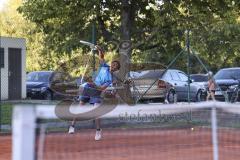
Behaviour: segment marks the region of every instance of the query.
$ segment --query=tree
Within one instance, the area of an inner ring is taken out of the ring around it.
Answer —
[[[1,36],[11,37],[24,38],[26,39],[26,51],[27,49],[26,69],[29,73],[30,71],[47,70],[53,70],[58,68],[60,61],[74,61],[78,60],[78,63],[84,63],[80,61],[82,60],[81,54],[82,50],[79,50],[69,56],[63,53],[60,57],[55,51],[46,49],[44,45],[44,34],[40,31],[38,29],[35,24],[29,21],[24,19],[22,15],[18,13],[17,8],[22,4],[22,0],[9,0],[5,7],[0,13]],[[72,71],[71,69],[73,75],[79,74],[81,67],[79,70],[75,69]],[[72,57],[76,57],[76,54],[81,55],[75,59],[77,60],[72,60]]]
[[[104,41],[116,41],[121,42],[126,41],[130,41],[133,36],[136,42],[136,37],[142,38],[145,31],[150,30],[153,23],[150,23],[145,24],[145,21],[138,15],[142,14],[146,15],[151,22],[153,17],[152,13],[145,8],[148,4],[148,2],[123,0],[115,1],[112,0],[106,1],[101,0],[96,2],[83,0],[73,1],[68,0],[64,1],[53,0],[41,1],[33,1],[29,0],[24,3],[20,10],[26,18],[37,24],[38,28],[46,34],[46,44],[50,49],[54,49],[62,52],[74,50],[80,46],[79,41],[81,39],[90,39],[90,29],[93,21],[97,21],[97,28],[100,32],[98,36],[98,39],[104,38]],[[124,51],[122,55],[130,56],[130,52],[123,50],[120,46],[120,52]],[[137,28],[138,32],[133,32]],[[154,3],[154,0],[148,1]]]
[[[23,18],[22,15],[17,12],[17,8],[21,5],[22,1],[23,0],[9,0],[6,5],[4,9],[0,12],[1,36],[24,38],[26,39],[27,47],[26,46],[27,51],[26,70],[29,71],[38,70],[42,69],[38,62],[44,61],[44,59],[40,54],[44,47],[41,44],[43,40],[43,34],[39,32],[36,32],[35,28],[36,28],[34,23],[31,23]]]
[[[184,1],[166,1],[161,5],[160,10],[155,13],[158,25],[162,27],[161,32],[155,41],[155,42],[160,42],[161,50],[163,54],[161,54],[163,59],[172,59],[173,54],[166,54],[172,52],[179,53],[186,43],[184,43],[186,40],[186,30],[190,30],[190,43],[192,48],[198,51],[199,55],[204,62],[206,62],[209,67],[215,71],[222,67],[233,66],[233,61],[239,54],[239,46],[236,45],[236,42],[239,41],[239,31],[240,27],[239,22],[239,11],[240,3],[237,1],[223,1],[219,0],[211,1],[196,1],[186,0]],[[195,67],[195,72],[199,71]]]
[[[58,52],[69,52],[80,47],[79,39],[89,40],[92,25],[95,21],[97,25],[99,43],[114,41],[119,42],[119,52],[121,56],[121,61],[124,66],[128,66],[126,62],[134,56],[136,60],[142,57],[157,61],[161,60],[169,62],[176,54],[181,51],[185,44],[185,33],[187,29],[191,29],[191,45],[200,52],[200,56],[206,60],[210,59],[209,64],[214,65],[215,60],[219,60],[222,56],[215,54],[216,48],[212,43],[217,43],[220,39],[225,42],[231,37],[232,42],[238,39],[239,27],[239,21],[238,23],[240,2],[232,0],[223,1],[221,0],[207,1],[177,0],[148,0],[144,1],[130,0],[100,0],[96,1],[80,0],[26,0],[23,5],[19,10],[25,18],[35,23],[38,30],[45,34],[44,41],[47,47]],[[231,56],[236,56],[236,53],[239,53],[239,47],[231,45],[232,52]],[[220,54],[227,53],[230,48],[221,47],[217,53]],[[122,73],[123,77],[128,71],[128,67],[122,67]],[[227,37],[218,34],[225,32]],[[230,22],[234,27],[227,27]],[[219,30],[221,26],[227,26]],[[156,57],[152,57],[154,51]],[[225,65],[230,65],[231,61]]]

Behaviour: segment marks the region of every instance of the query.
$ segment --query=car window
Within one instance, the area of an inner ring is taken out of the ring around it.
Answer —
[[[139,79],[144,78],[158,78],[162,76],[163,72],[163,70],[147,70],[143,71],[139,71],[133,72],[131,70],[130,75],[130,77],[133,78],[141,78]]]
[[[186,82],[187,80],[188,82],[188,77],[183,73],[182,72],[178,72],[178,74],[182,81]]]
[[[170,72],[167,71],[164,75],[163,79],[168,80],[172,80],[172,76],[171,76]]]
[[[27,81],[30,82],[48,82],[49,80],[49,78],[51,74],[50,72],[30,72],[27,76]]]
[[[171,76],[173,80],[177,81],[181,81],[180,77],[178,76],[177,72],[173,71],[172,73],[171,71]]]
[[[214,77],[216,79],[240,79],[240,69],[226,69],[218,71]]]
[[[195,81],[193,82],[207,82],[208,80],[208,76],[206,75],[191,75],[191,79]]]

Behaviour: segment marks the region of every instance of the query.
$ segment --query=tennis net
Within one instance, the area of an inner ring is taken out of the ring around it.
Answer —
[[[203,102],[199,103],[157,104],[138,104],[134,106],[130,106],[121,104],[117,105],[112,109],[100,114],[94,114],[101,119],[102,137],[100,141],[94,141],[95,129],[92,121],[95,117],[90,114],[85,114],[94,110],[96,113],[96,106],[86,105],[81,107],[77,104],[73,104],[69,107],[67,107],[70,111],[64,115],[58,115],[64,112],[62,107],[59,112],[58,108],[65,105],[16,105],[14,109],[13,120],[13,159],[16,160],[55,160],[65,159],[69,160],[78,159],[94,160],[103,159],[125,160],[140,159],[154,159],[177,160],[181,159],[185,160],[192,159],[198,160],[205,159],[237,160],[240,155],[239,151],[240,147],[240,140],[239,136],[240,130],[240,106],[236,104],[232,104],[221,102]],[[74,134],[67,133],[71,118],[68,113],[82,116],[77,120],[76,130]]]

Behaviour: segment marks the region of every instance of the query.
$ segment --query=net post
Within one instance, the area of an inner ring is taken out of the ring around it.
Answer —
[[[36,126],[35,121],[36,119],[34,106],[32,105],[15,105],[14,108],[12,121],[13,127],[12,154],[12,159],[15,160],[34,160],[35,158],[35,128]]]
[[[212,132],[212,136],[213,152],[213,158],[214,160],[218,160],[219,159],[218,156],[218,142],[217,127],[217,119],[216,110],[216,106],[214,105],[211,109],[211,118]]]

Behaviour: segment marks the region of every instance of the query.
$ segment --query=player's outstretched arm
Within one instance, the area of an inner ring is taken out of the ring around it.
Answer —
[[[97,45],[96,47],[98,51],[98,54],[100,59],[100,63],[106,62],[105,61],[104,56],[104,52],[101,47]]]

